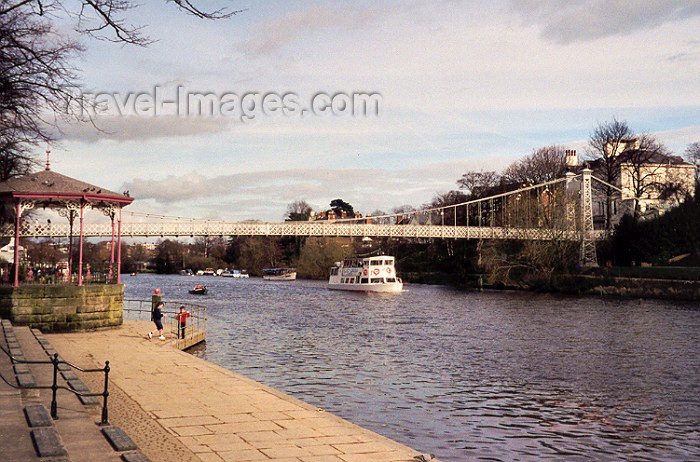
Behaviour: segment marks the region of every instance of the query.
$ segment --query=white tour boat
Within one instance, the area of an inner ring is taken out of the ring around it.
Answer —
[[[341,262],[337,262],[331,269],[328,285],[328,289],[374,292],[401,292],[403,285],[401,279],[397,277],[394,265],[395,260],[393,256],[380,256],[357,258],[348,258]]]
[[[297,273],[296,272],[296,268],[263,268],[263,280],[280,281],[285,281],[296,280]]]

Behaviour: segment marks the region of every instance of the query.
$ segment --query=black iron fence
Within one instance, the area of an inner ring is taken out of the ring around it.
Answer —
[[[54,353],[50,360],[28,360],[16,358],[6,349],[0,345],[0,349],[6,354],[13,364],[42,365],[49,364],[53,366],[53,381],[51,385],[22,385],[13,383],[0,373],[0,377],[8,385],[16,389],[23,389],[52,390],[51,411],[51,417],[58,420],[57,391],[60,389],[66,390],[78,396],[87,397],[96,397],[103,396],[103,401],[102,412],[100,425],[109,425],[108,416],[108,400],[109,392],[108,387],[109,383],[108,379],[110,370],[109,361],[105,361],[104,368],[85,369],[59,358],[58,354]],[[61,364],[65,364],[71,368],[85,373],[102,372],[105,374],[103,391],[99,393],[91,393],[78,391],[64,385],[58,385],[58,372]]]

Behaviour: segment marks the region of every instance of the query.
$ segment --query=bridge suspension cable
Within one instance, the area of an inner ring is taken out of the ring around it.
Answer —
[[[254,221],[229,221],[176,216],[140,211],[124,211],[125,215],[155,219],[159,221],[121,222],[121,236],[128,237],[261,236],[321,236],[474,239],[560,240],[579,241],[586,246],[582,254],[588,262],[595,261],[593,241],[604,236],[605,232],[594,230],[591,200],[591,170],[586,170],[580,175],[569,173],[566,177],[485,197],[461,202],[373,216],[341,218],[330,220],[288,221],[277,223]],[[70,235],[69,223],[34,223],[23,223],[22,235],[28,237],[64,237]],[[111,223],[87,223],[84,230],[84,236],[106,237],[111,235]],[[12,224],[0,229],[0,235],[13,236]],[[406,219],[413,215],[416,220]]]

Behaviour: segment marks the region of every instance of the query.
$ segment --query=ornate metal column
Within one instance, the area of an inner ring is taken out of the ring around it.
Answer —
[[[118,206],[118,213],[117,236],[117,284],[121,283],[121,234],[122,210],[122,206],[120,203]]]
[[[581,239],[580,262],[582,267],[598,267],[596,248],[593,233],[592,188],[592,169],[585,168],[582,172],[580,201],[581,199]]]
[[[68,283],[72,283],[72,269],[73,257],[72,253],[73,247],[73,229],[76,213],[79,207],[78,203],[74,201],[65,202],[65,209],[58,209],[57,211],[58,215],[68,219],[69,223],[69,232],[68,237],[69,241],[68,248],[68,258],[67,279]]]
[[[115,258],[115,209],[113,205],[109,205],[108,207],[102,209],[102,213],[106,216],[110,218],[111,222],[111,228],[110,257],[110,261],[107,281],[111,284],[113,277],[113,269]]]
[[[14,244],[14,278],[13,287],[19,287],[19,249],[20,227],[22,209],[21,208],[21,200],[18,199],[16,205],[16,219],[15,223]]]
[[[35,204],[34,201],[18,199],[16,205],[16,220],[15,225],[14,248],[14,276],[13,287],[19,287],[19,263],[20,255],[19,257],[20,239],[21,217],[24,210],[33,208]]]
[[[84,230],[84,211],[85,205],[84,201],[81,201],[79,212],[79,256],[78,279],[78,286],[83,286],[83,252]]]

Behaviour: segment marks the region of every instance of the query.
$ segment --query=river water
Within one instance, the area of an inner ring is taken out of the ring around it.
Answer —
[[[606,460],[700,460],[700,309],[699,305],[643,300],[618,301],[509,292],[464,292],[441,286],[410,285],[399,295],[377,295],[327,290],[321,281],[270,282],[259,279],[141,275],[126,278],[126,298],[150,299],[153,288],[161,287],[165,298],[195,301],[208,306],[208,332],[206,346],[193,354],[271,386],[423,452],[434,454],[445,461],[490,460]],[[210,288],[207,296],[191,296],[186,291],[199,282]]]

